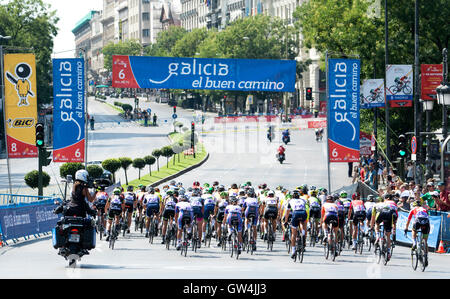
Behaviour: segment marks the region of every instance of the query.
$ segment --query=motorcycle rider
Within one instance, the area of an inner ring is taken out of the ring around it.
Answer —
[[[285,143],[289,143],[290,141],[290,133],[289,129],[284,130],[282,133],[282,135],[283,141],[285,137],[287,138],[287,142]]]
[[[78,170],[75,175],[75,179],[72,190],[71,199],[68,204],[68,209],[65,211],[64,216],[74,216],[86,218],[87,214],[94,216],[97,214],[95,210],[91,209],[86,199],[91,203],[95,201],[96,197],[90,194],[88,184],[89,173],[85,170]]]
[[[278,151],[277,158],[280,158],[280,156],[283,156],[284,160],[285,158],[285,153],[286,149],[282,146],[284,145],[280,145],[280,146],[277,151]]]

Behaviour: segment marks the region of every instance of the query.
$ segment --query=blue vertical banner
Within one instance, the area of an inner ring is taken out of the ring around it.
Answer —
[[[359,162],[360,154],[360,142],[359,138],[360,132],[360,60],[356,59],[328,59],[328,109],[329,129],[328,134],[329,156],[329,162]]]
[[[53,116],[54,120],[53,159],[54,162],[83,162],[85,155],[85,72],[84,59],[80,58],[72,59],[53,59],[53,87],[54,107]]]

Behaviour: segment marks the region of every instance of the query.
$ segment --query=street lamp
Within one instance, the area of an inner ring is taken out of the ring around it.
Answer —
[[[421,101],[423,105],[423,109],[426,113],[426,127],[427,137],[426,135],[427,140],[426,157],[427,157],[426,162],[428,164],[430,163],[431,159],[430,160],[431,150],[431,135],[428,133],[431,131],[430,124],[430,120],[431,112],[433,109],[434,104],[434,100],[421,100]],[[427,180],[429,178],[432,176],[430,170],[431,166],[426,168],[426,172],[425,176]]]
[[[444,48],[443,51],[443,80],[441,84],[436,88],[438,103],[442,105],[443,105],[443,112],[442,116],[443,120],[443,125],[442,132],[444,141],[445,140],[447,136],[448,132],[447,131],[447,117],[448,119],[447,112],[447,106],[450,106],[450,89],[449,84],[447,80],[448,74],[447,53],[448,53],[446,48]]]

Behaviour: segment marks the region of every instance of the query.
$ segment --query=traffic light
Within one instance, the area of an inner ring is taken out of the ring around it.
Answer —
[[[398,153],[401,158],[405,157],[406,153],[406,139],[405,135],[400,135],[398,139]]]
[[[311,87],[307,87],[306,90],[306,99],[307,101],[311,101],[313,100],[312,95],[312,89]]]
[[[174,106],[173,107],[173,113],[176,114],[176,108],[178,107]]]
[[[41,123],[37,123],[35,127],[36,133],[36,146],[39,147],[43,147],[44,145],[44,140],[45,136],[44,131],[44,125]]]
[[[39,152],[39,163],[43,166],[47,166],[51,163],[52,159],[50,157],[52,153],[52,152],[47,150],[46,148],[41,148]]]
[[[194,131],[195,129],[195,122],[191,122],[191,130]]]

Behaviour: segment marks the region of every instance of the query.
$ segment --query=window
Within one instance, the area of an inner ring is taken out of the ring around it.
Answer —
[[[150,33],[149,35],[150,31],[149,29],[143,29],[143,37],[149,37]]]
[[[147,21],[151,18],[150,17],[148,12],[144,12],[143,14],[142,12],[142,19],[143,21]]]

